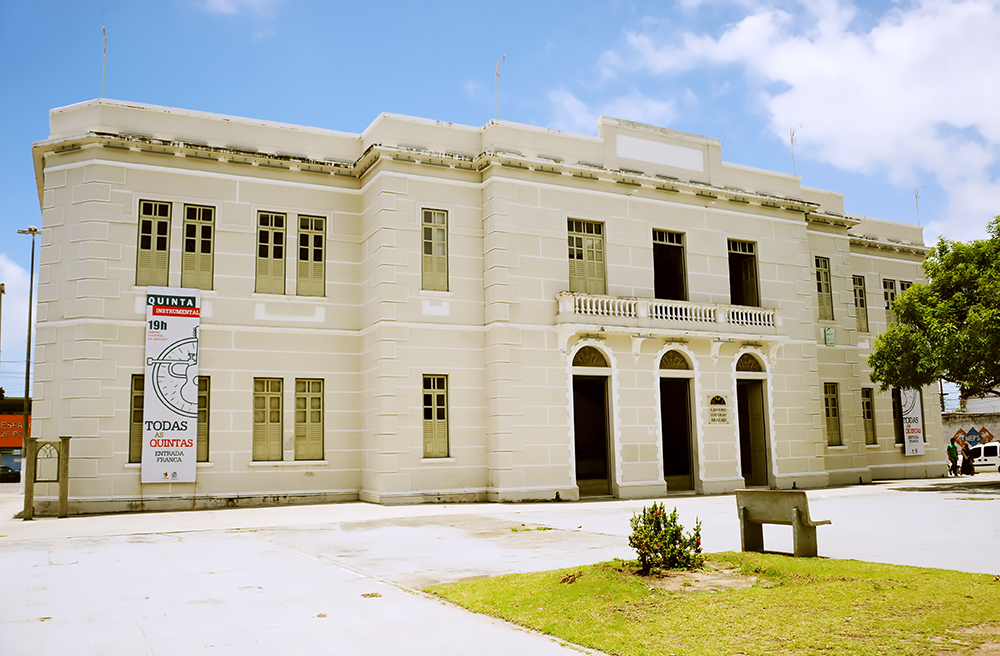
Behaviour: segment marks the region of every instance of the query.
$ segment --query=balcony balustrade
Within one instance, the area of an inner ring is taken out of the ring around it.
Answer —
[[[598,323],[610,326],[675,329],[714,332],[737,332],[774,335],[781,324],[781,311],[765,308],[631,297],[620,297],[569,292],[563,292],[557,296],[558,306],[557,322],[561,324],[570,323]]]

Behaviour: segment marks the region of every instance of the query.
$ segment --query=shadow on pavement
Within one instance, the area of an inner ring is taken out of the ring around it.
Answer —
[[[909,486],[891,487],[894,491],[915,492],[930,492],[954,494],[955,493],[975,495],[993,495],[1000,494],[1000,481],[994,480],[977,481],[974,477],[964,477],[947,479],[941,482],[929,484],[925,483],[919,486]]]

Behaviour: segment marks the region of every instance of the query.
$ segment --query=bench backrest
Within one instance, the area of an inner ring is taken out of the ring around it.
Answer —
[[[797,508],[802,519],[806,522],[810,521],[808,509],[808,500],[805,491],[777,490],[736,490],[737,507],[748,507],[748,519],[757,522],[785,524],[792,524],[793,518],[792,508]]]

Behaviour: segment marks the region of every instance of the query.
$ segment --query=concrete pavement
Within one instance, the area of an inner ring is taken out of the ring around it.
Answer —
[[[651,501],[596,501],[576,503],[432,505],[389,507],[358,503],[313,506],[39,519],[29,522],[11,519],[22,503],[15,484],[3,484],[0,493],[0,652],[5,655],[94,654],[244,654],[378,654],[404,651],[409,654],[569,654],[578,652],[546,637],[464,611],[414,591],[430,585],[470,577],[561,568],[634,555],[627,545],[630,515]],[[908,481],[809,491],[811,516],[834,522],[819,528],[819,552],[825,556],[1000,574],[1000,561],[988,556],[1000,542],[1000,474],[980,474],[973,478]],[[733,495],[670,497],[667,506],[676,506],[686,528],[700,518],[705,551],[739,550],[739,528]],[[791,527],[765,527],[765,547],[777,551],[791,552]],[[553,530],[511,530],[540,526]]]

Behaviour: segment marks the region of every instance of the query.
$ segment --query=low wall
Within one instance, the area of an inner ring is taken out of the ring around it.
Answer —
[[[953,437],[965,438],[972,445],[1000,440],[1000,413],[947,412],[941,414],[944,438],[947,443]]]

